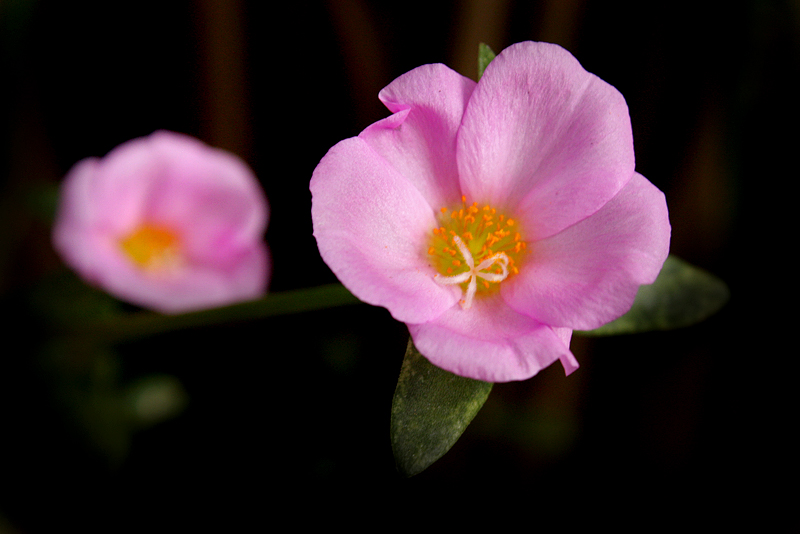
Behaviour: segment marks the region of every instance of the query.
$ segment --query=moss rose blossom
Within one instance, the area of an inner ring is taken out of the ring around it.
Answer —
[[[558,359],[568,373],[579,367],[568,347],[573,330],[595,329],[628,311],[640,285],[654,282],[669,251],[670,227],[664,194],[634,170],[634,153],[630,119],[624,97],[613,87],[586,71],[569,52],[553,44],[525,42],[508,47],[491,62],[478,84],[440,64],[425,65],[403,74],[380,92],[379,98],[393,114],[332,147],[316,168],[311,181],[313,226],[321,256],[344,285],[362,301],[386,307],[397,320],[406,323],[417,349],[435,365],[459,375],[492,382],[527,379]]]
[[[266,289],[270,272],[269,254],[263,240],[268,218],[268,205],[258,182],[249,167],[236,156],[181,134],[159,131],[149,136],[132,140],[117,147],[102,159],[88,158],[76,163],[62,182],[60,202],[53,231],[53,243],[63,260],[88,282],[123,300],[165,313],[177,313],[224,305],[260,297]]]

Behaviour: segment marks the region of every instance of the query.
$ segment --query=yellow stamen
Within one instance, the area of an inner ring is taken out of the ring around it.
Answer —
[[[119,245],[128,258],[138,267],[150,271],[166,271],[171,270],[179,266],[183,260],[180,240],[177,234],[172,230],[160,225],[143,224],[130,233],[119,241]]]
[[[439,209],[439,226],[432,230],[426,249],[430,264],[437,272],[437,281],[442,284],[452,284],[460,286],[464,293],[461,306],[468,309],[473,300],[487,293],[497,291],[502,281],[521,272],[525,251],[524,233],[514,219],[488,204],[468,203],[466,196],[462,196],[461,205],[443,207]]]

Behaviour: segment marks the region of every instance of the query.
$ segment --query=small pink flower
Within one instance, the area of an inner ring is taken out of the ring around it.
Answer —
[[[123,300],[165,313],[177,313],[230,304],[260,297],[265,291],[270,271],[269,255],[263,240],[268,217],[268,205],[257,180],[247,165],[234,155],[208,146],[192,137],[160,130],[149,136],[129,141],[112,150],[105,158],[85,158],[72,168],[62,184],[60,204],[53,231],[54,246],[66,263],[90,283]]]
[[[496,57],[477,84],[440,64],[420,66],[393,81],[378,96],[393,114],[334,146],[320,162],[311,179],[313,229],[322,257],[346,287],[365,302],[386,307],[396,319],[406,323],[416,346],[432,363],[455,374],[491,382],[527,379],[559,358],[568,374],[579,366],[568,347],[573,329],[595,329],[628,311],[639,286],[653,282],[668,254],[670,228],[664,195],[634,169],[632,133],[626,102],[616,89],[584,70],[570,53],[553,44],[526,42],[511,46]]]

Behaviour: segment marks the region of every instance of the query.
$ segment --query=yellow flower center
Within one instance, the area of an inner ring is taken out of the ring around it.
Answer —
[[[121,239],[119,245],[133,263],[144,270],[162,272],[176,269],[182,262],[182,256],[180,239],[175,232],[162,226],[143,224],[131,233]]]
[[[477,202],[467,206],[466,198],[462,196],[462,205],[453,208],[441,207],[439,218],[439,226],[432,231],[427,252],[431,264],[438,273],[435,278],[438,283],[446,285],[460,285],[465,294],[460,303],[463,309],[469,309],[474,298],[497,290],[501,282],[519,272],[519,266],[526,251],[526,245],[519,222],[489,205],[480,206]]]

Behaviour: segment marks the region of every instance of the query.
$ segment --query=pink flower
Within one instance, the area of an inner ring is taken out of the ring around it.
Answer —
[[[334,146],[318,164],[311,181],[313,226],[321,256],[346,287],[364,302],[386,307],[396,319],[406,323],[417,349],[434,364],[455,374],[491,382],[527,379],[559,358],[568,374],[579,366],[569,348],[572,331],[597,328],[628,311],[640,284],[653,283],[668,253],[670,228],[664,195],[634,169],[632,133],[626,102],[616,89],[584,70],[570,53],[553,44],[526,42],[511,46],[496,57],[477,84],[442,65],[424,65],[400,76],[378,95],[393,114]]]
[[[238,157],[184,135],[160,131],[149,136],[125,142],[102,159],[90,158],[78,162],[70,171],[62,184],[60,204],[53,231],[53,242],[64,261],[90,283],[125,301],[166,313],[177,313],[224,305],[257,298],[265,292],[270,272],[269,256],[263,238],[268,216],[267,202],[253,173]]]

